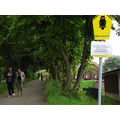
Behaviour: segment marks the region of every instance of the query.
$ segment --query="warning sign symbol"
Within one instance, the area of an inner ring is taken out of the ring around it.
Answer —
[[[112,18],[110,16],[106,15],[97,15],[99,16],[95,16],[93,19],[93,23],[94,37],[95,40],[109,40],[110,33],[112,25]]]
[[[103,31],[106,26],[106,23],[105,16],[101,16],[100,19],[100,23],[99,21],[100,27]]]

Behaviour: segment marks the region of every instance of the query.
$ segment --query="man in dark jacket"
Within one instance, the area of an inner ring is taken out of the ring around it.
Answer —
[[[8,89],[8,93],[9,93],[8,97],[15,96],[14,87],[14,81],[15,75],[12,70],[12,67],[9,67],[7,72],[5,73],[6,81]]]

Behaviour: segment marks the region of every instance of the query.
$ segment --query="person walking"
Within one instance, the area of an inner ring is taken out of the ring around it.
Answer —
[[[43,81],[43,74],[41,72],[41,81]]]
[[[12,67],[9,67],[7,72],[5,73],[6,81],[8,89],[8,95],[9,93],[8,97],[15,96],[14,87],[14,81],[15,75],[12,70]]]
[[[18,68],[16,74],[16,80],[18,93],[19,97],[21,95],[23,95],[23,91],[22,86],[23,88],[23,82],[25,78],[25,75],[23,71],[22,72],[20,68]]]
[[[40,80],[40,73],[38,73],[38,80]]]

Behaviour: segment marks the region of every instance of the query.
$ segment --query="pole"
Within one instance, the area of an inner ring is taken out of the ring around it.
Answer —
[[[99,60],[99,83],[98,96],[98,105],[101,105],[101,101],[102,89],[102,57],[100,57]]]

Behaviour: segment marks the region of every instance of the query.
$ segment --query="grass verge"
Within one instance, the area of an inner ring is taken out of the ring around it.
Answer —
[[[93,88],[94,84],[94,80],[86,81],[82,81],[81,84],[81,90],[80,88],[79,92],[75,92],[71,91],[68,93],[66,93],[62,92],[61,87],[60,81],[56,81],[51,79],[47,79],[46,81],[45,88],[45,96],[47,101],[49,105],[97,105],[97,100],[93,98],[90,96],[86,95],[86,91],[85,93],[82,89],[82,87],[87,87],[92,86]],[[115,100],[108,97],[104,95],[102,97],[102,104],[105,105],[120,105],[120,101]]]
[[[47,101],[49,105],[96,105],[97,103],[97,101],[90,96],[87,96],[84,91],[83,92],[81,88],[80,91],[76,93],[72,91],[69,93],[63,93],[61,89],[60,83],[59,81],[55,81],[51,79],[47,79],[46,82],[45,96]]]
[[[94,87],[94,84],[95,80],[84,80],[82,81],[81,82],[81,87],[88,87],[86,88],[90,87]]]

